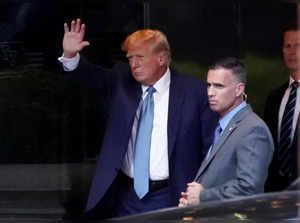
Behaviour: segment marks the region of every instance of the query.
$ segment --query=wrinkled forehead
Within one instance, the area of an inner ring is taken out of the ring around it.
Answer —
[[[218,68],[211,69],[208,71],[207,78],[207,82],[210,83],[220,83],[228,85],[229,84],[233,84],[235,85],[242,82],[234,75],[234,74],[232,69],[225,68],[221,67],[216,67]]]
[[[296,42],[300,41],[300,30],[288,30],[290,31],[286,31],[284,34],[284,38],[283,36],[284,42],[284,44],[292,42]]]
[[[207,79],[210,80],[221,80],[230,79],[231,81],[232,77],[232,71],[229,69],[228,69],[221,67],[217,67],[219,68],[210,69],[208,70]]]

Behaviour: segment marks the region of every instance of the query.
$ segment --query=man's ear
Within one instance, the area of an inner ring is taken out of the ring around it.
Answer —
[[[167,53],[168,52],[163,51],[161,52],[159,52],[158,55],[158,61],[160,65],[161,66],[162,66],[166,65],[167,61],[167,56],[168,58]]]
[[[241,97],[243,94],[245,90],[245,84],[244,84],[240,82],[240,83],[237,84],[235,89],[236,97]]]

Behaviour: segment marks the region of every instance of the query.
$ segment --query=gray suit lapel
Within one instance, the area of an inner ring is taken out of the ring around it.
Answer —
[[[251,106],[249,105],[247,105],[247,106],[240,110],[232,119],[228,124],[221,136],[217,142],[213,147],[211,150],[211,154],[210,155],[207,159],[203,160],[202,164],[199,169],[195,179],[196,182],[197,180],[208,166],[212,161],[215,157],[216,155],[222,147],[223,145],[231,134],[235,131],[238,126],[238,123],[242,120],[243,120],[246,115],[250,112],[252,112]]]

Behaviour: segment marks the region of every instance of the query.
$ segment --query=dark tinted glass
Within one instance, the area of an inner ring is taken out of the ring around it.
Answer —
[[[100,149],[108,113],[104,104],[92,90],[81,86],[62,73],[57,58],[62,55],[63,23],[79,17],[87,24],[86,38],[92,44],[82,52],[91,62],[101,65],[107,69],[112,69],[120,63],[127,62],[120,48],[122,42],[127,35],[140,28],[157,28],[166,33],[171,44],[173,61],[172,67],[178,70],[205,80],[208,65],[217,58],[225,56],[235,56],[245,59],[249,72],[248,98],[257,114],[262,115],[266,98],[270,90],[278,86],[287,78],[281,57],[281,48],[282,28],[285,22],[296,16],[296,4],[282,1],[265,2],[261,1],[211,0],[192,0],[188,1],[174,0],[155,1],[129,0],[6,0],[0,2],[0,162],[0,197],[4,203],[0,203],[0,214],[14,216],[26,213],[32,216],[38,215],[47,218],[76,217],[83,211],[93,171],[93,166]]]

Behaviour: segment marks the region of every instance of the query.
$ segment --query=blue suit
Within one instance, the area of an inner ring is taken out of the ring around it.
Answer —
[[[217,115],[211,111],[208,105],[206,86],[203,82],[190,76],[181,74],[171,70],[171,79],[169,97],[168,126],[167,127],[168,135],[169,179],[169,197],[171,206],[176,206],[180,197],[180,193],[186,190],[186,184],[193,180],[212,141],[213,132],[217,122]],[[121,68],[114,72],[107,72],[100,68],[87,63],[82,57],[78,67],[73,73],[73,75],[93,88],[99,90],[99,94],[107,96],[108,101],[108,113],[109,115],[101,150],[96,165],[95,173],[90,190],[86,210],[90,212],[100,201],[100,205],[105,200],[112,205],[114,200],[111,196],[116,194],[115,192],[119,186],[115,180],[120,170],[123,159],[127,149],[135,114],[142,94],[141,85],[132,77],[130,69],[128,65]]]

